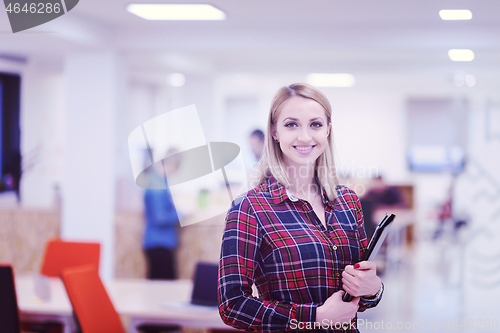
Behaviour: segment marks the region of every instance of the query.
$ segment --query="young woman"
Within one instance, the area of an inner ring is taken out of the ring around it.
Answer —
[[[383,287],[373,262],[358,262],[367,246],[360,200],[352,190],[338,185],[332,151],[333,143],[331,128],[331,107],[326,97],[317,89],[305,84],[293,84],[279,90],[275,96],[270,111],[264,153],[259,165],[258,187],[235,199],[227,215],[219,269],[219,311],[224,322],[233,327],[250,331],[275,332],[298,330],[356,332],[355,313],[377,305],[381,298]],[[342,302],[344,291],[355,297],[351,302]],[[258,289],[258,296],[252,296],[252,284]]]

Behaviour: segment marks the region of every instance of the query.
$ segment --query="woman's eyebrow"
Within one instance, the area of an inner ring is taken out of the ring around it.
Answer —
[[[291,117],[288,117],[284,119],[283,122],[284,122],[288,119],[294,121],[299,121],[299,119]],[[324,120],[320,117],[317,117],[310,119],[310,122],[317,120]]]

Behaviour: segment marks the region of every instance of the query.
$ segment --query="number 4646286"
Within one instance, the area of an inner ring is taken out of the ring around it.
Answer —
[[[49,14],[54,13],[58,14],[61,10],[61,6],[59,2],[54,4],[50,3],[30,3],[29,6],[26,2],[23,7],[18,3],[9,3],[6,10],[9,14],[13,12],[17,14],[21,12],[35,14],[41,14],[45,13]]]

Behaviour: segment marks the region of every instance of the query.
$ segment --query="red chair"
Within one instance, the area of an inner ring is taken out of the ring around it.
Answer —
[[[59,277],[61,271],[66,268],[75,266],[92,265],[98,269],[100,260],[100,244],[93,242],[76,242],[64,241],[59,239],[55,239],[47,242],[44,257],[41,269],[41,274],[50,277]]]
[[[95,242],[78,242],[64,241],[60,239],[54,239],[47,242],[40,272],[43,275],[50,277],[59,277],[61,271],[66,268],[84,265],[92,265],[98,269],[100,260],[100,244]],[[45,333],[60,333],[63,329],[63,324],[55,321],[31,322],[23,321],[22,326],[23,330]]]
[[[99,276],[95,266],[83,266],[64,269],[60,275],[65,287],[78,323],[83,333],[124,333],[125,331],[119,316]],[[157,333],[180,332],[181,328],[176,325],[167,325],[143,324],[136,328],[138,332],[145,333]]]
[[[63,269],[61,273],[61,278],[83,333],[125,333],[125,330],[118,314],[98,274],[97,266],[93,265],[74,267]]]

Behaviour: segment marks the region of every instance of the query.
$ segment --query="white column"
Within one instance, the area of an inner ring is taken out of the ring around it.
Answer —
[[[101,245],[101,256],[100,273],[105,280],[114,276],[114,230],[116,159],[117,144],[116,139],[116,121],[120,113],[124,115],[123,102],[125,98],[125,73],[124,66],[118,55],[110,51],[73,54],[67,56],[65,65],[66,95],[66,126],[67,134],[65,168],[65,175],[63,187],[63,203],[61,233],[62,238],[76,240],[99,241]]]

